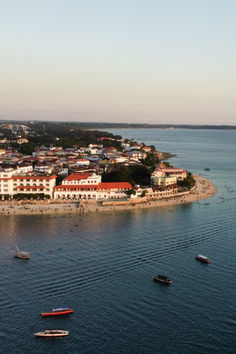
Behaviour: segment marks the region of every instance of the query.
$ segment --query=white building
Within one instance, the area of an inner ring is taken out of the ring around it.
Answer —
[[[176,184],[178,180],[183,180],[185,179],[187,175],[187,171],[180,168],[168,167],[163,166],[158,168],[152,173],[151,178],[151,183],[152,185],[165,186]]]
[[[95,174],[89,173],[74,173],[66,178],[61,185],[56,186],[54,190],[54,199],[84,199],[88,200],[109,199],[114,199],[123,198],[127,197],[126,191],[132,189],[132,186],[127,182],[121,182],[101,183],[101,177]]]
[[[24,175],[19,173],[19,170],[7,169],[5,170],[0,170],[0,195],[8,195],[13,196],[17,194],[42,194],[50,196],[52,198],[55,185],[56,185],[56,175],[50,176]]]
[[[76,162],[77,165],[80,166],[89,166],[90,162],[88,159],[77,159]]]
[[[101,176],[97,175],[93,173],[74,173],[70,175],[64,180],[63,179],[62,185],[98,185],[101,181]]]
[[[137,150],[131,150],[133,151],[129,152],[130,157],[135,160],[139,161],[141,159],[145,159],[147,156],[148,155],[144,152]]]
[[[49,165],[42,163],[37,163],[34,168],[35,171],[39,173],[51,174],[53,170],[53,167]]]

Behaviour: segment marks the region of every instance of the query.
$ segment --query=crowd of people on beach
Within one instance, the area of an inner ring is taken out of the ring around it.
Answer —
[[[115,205],[115,203],[109,206],[103,206],[96,203],[92,203],[80,201],[73,202],[73,201],[50,202],[48,201],[45,203],[41,201],[32,201],[26,204],[22,204],[21,202],[3,201],[0,204],[0,215],[10,215],[55,214],[71,214],[73,213],[82,214],[105,211],[113,211],[127,209],[137,209],[153,207],[159,207],[169,205],[173,205],[192,202],[196,200],[207,198],[215,194],[216,190],[215,186],[207,179],[196,175],[196,185],[190,193],[186,195],[175,195],[174,197],[164,198],[157,200],[153,200],[149,201],[144,199],[143,203],[123,205]]]

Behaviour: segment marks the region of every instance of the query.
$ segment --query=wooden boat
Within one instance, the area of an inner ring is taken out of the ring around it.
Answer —
[[[21,251],[17,251],[15,255],[15,258],[17,258],[29,260],[30,258],[30,254],[27,252]]]
[[[158,276],[154,277],[154,281],[155,281],[165,284],[171,284],[174,282],[166,276],[162,275],[158,274],[160,275],[156,275]]]
[[[210,263],[211,263],[210,259],[202,255],[199,255],[195,257],[195,259],[203,263],[209,264]]]
[[[75,311],[71,308],[56,308],[51,311],[42,313],[41,312],[41,316],[45,317],[48,316],[55,316],[68,315],[73,313]]]
[[[69,335],[69,331],[67,331],[59,329],[46,329],[46,330],[38,332],[34,332],[34,336],[37,337],[45,337],[49,338],[64,337]]]

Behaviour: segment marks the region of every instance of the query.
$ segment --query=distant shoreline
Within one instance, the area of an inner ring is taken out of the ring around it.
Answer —
[[[236,130],[236,125],[226,125],[222,124],[216,125],[208,125],[200,124],[196,125],[186,124],[166,124],[130,123],[126,123],[118,122],[120,123],[102,122],[89,122],[67,121],[59,121],[64,124],[67,123],[76,126],[77,128],[86,129],[98,130],[109,129],[191,129],[195,130],[198,129],[202,130],[206,129],[223,130]],[[13,123],[14,124],[28,124],[32,122],[30,118],[29,120],[0,120],[0,123],[5,124],[3,123],[9,124]],[[33,123],[41,123],[54,124],[54,121],[42,120],[34,120]]]
[[[30,215],[73,214],[77,214],[81,215],[90,213],[111,212],[115,212],[119,210],[129,210],[142,209],[171,206],[189,203],[203,199],[211,198],[216,192],[216,188],[212,182],[207,178],[195,175],[196,185],[189,194],[180,194],[165,198],[153,200],[145,200],[142,202],[136,204],[135,201],[131,201],[129,205],[111,205],[103,206],[93,202],[84,203],[78,207],[78,202],[63,202],[52,201],[36,202],[22,204],[14,202],[0,202],[0,215],[7,215],[11,216],[18,215]]]

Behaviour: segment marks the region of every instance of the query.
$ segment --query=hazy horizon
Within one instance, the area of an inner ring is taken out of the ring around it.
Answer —
[[[236,59],[236,25],[235,20],[236,2],[232,0],[201,0],[197,2],[168,0],[164,2],[157,0],[102,0],[98,2],[94,0],[49,0],[33,1],[27,0],[11,0],[0,3],[1,53],[0,120],[43,120],[62,121],[167,124],[175,124],[236,125],[235,63]]]

